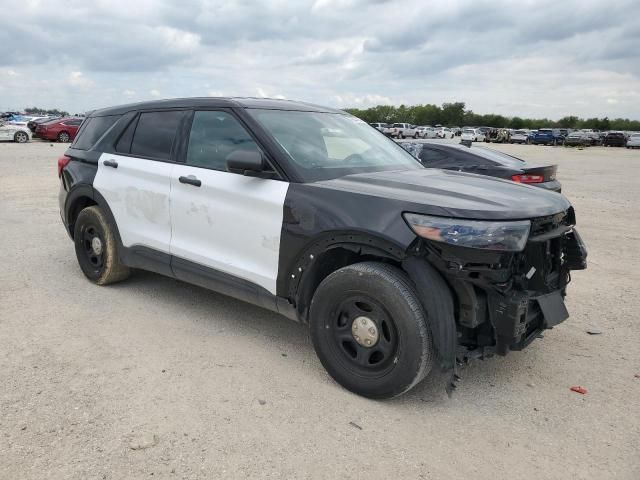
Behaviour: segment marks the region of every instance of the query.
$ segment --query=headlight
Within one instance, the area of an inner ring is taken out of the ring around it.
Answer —
[[[464,247],[503,251],[522,251],[526,244],[530,228],[530,221],[479,221],[405,213],[404,218],[412,230],[419,236],[431,240]]]

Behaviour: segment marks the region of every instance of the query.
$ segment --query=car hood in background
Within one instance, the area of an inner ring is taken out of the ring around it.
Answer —
[[[550,215],[566,210],[570,207],[570,203],[563,195],[501,179],[479,175],[436,169],[424,169],[354,174],[331,180],[308,184],[317,187],[352,192],[359,195],[381,198],[402,203],[401,208],[405,211],[451,217],[474,219],[526,219]]]

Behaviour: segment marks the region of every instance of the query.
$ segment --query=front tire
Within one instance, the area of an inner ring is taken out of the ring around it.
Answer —
[[[435,355],[428,320],[415,290],[407,275],[397,267],[375,262],[364,262],[342,268],[331,274],[320,283],[313,297],[310,309],[311,334],[315,350],[325,369],[340,385],[357,394],[370,398],[381,399],[394,397],[406,392],[426,377],[432,369]]]
[[[97,206],[92,206],[82,210],[76,220],[74,228],[74,240],[77,259],[83,273],[92,282],[99,285],[105,285],[126,279],[130,274],[130,269],[119,261],[116,241],[112,230],[103,211]]]

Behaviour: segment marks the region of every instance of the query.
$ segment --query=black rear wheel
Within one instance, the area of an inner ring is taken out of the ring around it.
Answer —
[[[316,291],[311,304],[310,314],[311,334],[316,352],[326,370],[339,383],[350,391],[371,398],[389,398],[402,394],[420,382],[431,370],[434,359],[431,333],[424,310],[407,275],[396,267],[376,262],[365,262],[345,267],[333,273],[323,280]]]
[[[102,210],[97,206],[90,206],[81,211],[76,220],[74,228],[74,240],[77,259],[82,271],[87,278],[98,285],[104,285],[120,281],[128,277],[130,273],[129,268],[121,263],[118,256],[116,242],[112,231]]]

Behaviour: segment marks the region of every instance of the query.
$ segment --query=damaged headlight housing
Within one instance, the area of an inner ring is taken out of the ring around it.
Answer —
[[[403,217],[413,231],[419,236],[433,241],[442,242],[463,247],[502,251],[511,251],[515,252],[523,250],[527,241],[531,224],[529,220],[517,221],[486,221],[449,218],[409,213],[405,213]]]

